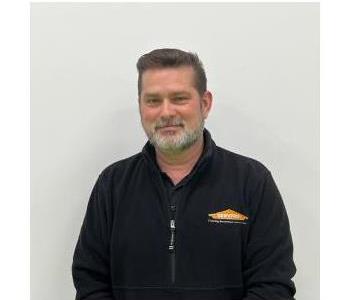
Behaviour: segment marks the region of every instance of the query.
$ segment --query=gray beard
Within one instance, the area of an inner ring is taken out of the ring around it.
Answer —
[[[180,153],[189,148],[203,135],[204,125],[204,118],[200,124],[195,130],[191,131],[186,130],[181,133],[177,135],[164,137],[159,134],[156,130],[149,134],[148,135],[149,140],[152,145],[159,150],[164,153],[175,154]]]

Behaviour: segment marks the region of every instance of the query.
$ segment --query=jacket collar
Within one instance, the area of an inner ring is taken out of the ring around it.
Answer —
[[[202,153],[200,157],[194,167],[190,173],[191,174],[195,173],[201,169],[210,161],[214,153],[214,150],[216,146],[215,142],[212,140],[210,132],[206,129],[205,128],[203,132],[204,142],[204,148]],[[161,171],[156,161],[156,157],[155,150],[154,146],[148,141],[145,145],[142,150],[142,153],[148,163],[151,165],[152,169],[156,170],[160,172],[162,172]]]

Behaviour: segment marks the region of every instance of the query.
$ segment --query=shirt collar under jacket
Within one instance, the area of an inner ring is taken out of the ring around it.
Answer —
[[[205,128],[203,132],[204,142],[204,148],[202,153],[200,157],[191,171],[189,175],[184,178],[186,182],[196,173],[203,169],[203,168],[211,159],[214,153],[214,150],[216,146],[215,142],[211,138],[210,132]],[[158,165],[156,161],[156,157],[155,150],[154,146],[148,141],[143,148],[142,153],[146,160],[154,171],[161,173],[162,172]],[[184,184],[183,180],[178,184]]]

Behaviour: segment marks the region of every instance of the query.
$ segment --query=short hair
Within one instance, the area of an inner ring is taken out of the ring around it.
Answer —
[[[164,48],[160,49],[156,49],[148,53],[143,55],[139,58],[137,63],[138,77],[138,95],[140,98],[142,86],[142,76],[145,71],[151,69],[160,69],[169,67],[173,68],[185,66],[189,66],[193,68],[195,76],[195,87],[200,95],[203,95],[207,88],[207,80],[204,68],[202,63],[196,53],[181,51],[183,50],[168,48]]]

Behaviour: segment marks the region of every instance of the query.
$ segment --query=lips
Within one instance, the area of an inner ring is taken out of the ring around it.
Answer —
[[[156,130],[161,129],[171,129],[175,128],[173,129],[177,128],[182,127],[184,126],[180,124],[178,125],[172,125],[158,126],[155,128]]]

